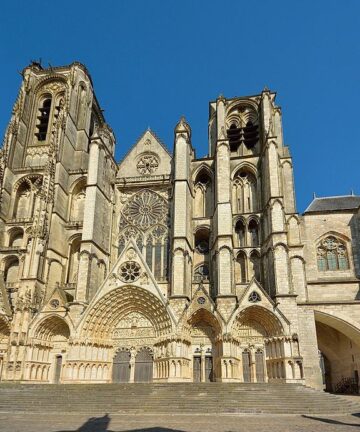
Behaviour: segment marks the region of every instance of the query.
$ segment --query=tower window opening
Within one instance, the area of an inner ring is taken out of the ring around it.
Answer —
[[[258,125],[254,125],[251,121],[249,121],[243,130],[244,138],[244,142],[245,146],[249,149],[254,147],[255,146],[257,142],[259,137],[258,134]]]
[[[37,133],[35,134],[37,137],[38,141],[45,141],[46,139],[47,134],[50,115],[51,105],[51,100],[49,97],[47,100],[46,98],[39,109],[39,114],[37,117],[38,121],[37,128]]]
[[[242,139],[242,129],[237,127],[234,123],[233,123],[227,131],[227,135],[229,140],[230,150],[232,152],[236,152],[241,143]]]

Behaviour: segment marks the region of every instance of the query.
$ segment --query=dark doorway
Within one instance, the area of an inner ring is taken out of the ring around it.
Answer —
[[[332,392],[333,390],[332,386],[331,373],[331,366],[330,362],[326,356],[320,351],[320,366],[322,373],[323,384],[324,384],[326,393],[327,392]]]
[[[210,382],[214,381],[213,376],[213,360],[212,356],[206,356],[205,359],[205,380],[206,382]]]
[[[197,356],[193,357],[193,382],[201,382],[201,358],[200,356]]]
[[[264,355],[263,351],[260,350],[255,353],[256,378],[256,381],[259,382],[263,382],[265,381],[264,370]]]
[[[148,348],[141,348],[137,354],[135,361],[135,382],[151,382],[153,378],[153,356],[151,350]]]
[[[251,371],[250,358],[250,354],[248,351],[244,351],[242,354],[243,372],[243,381],[246,382],[251,382]]]
[[[130,376],[130,358],[131,356],[129,351],[123,349],[119,350],[114,358],[113,365],[113,372],[112,374],[113,382],[117,383],[124,382],[129,382]]]
[[[55,383],[59,383],[60,382],[62,365],[62,357],[61,355],[57,355],[55,361],[55,372],[54,381]]]

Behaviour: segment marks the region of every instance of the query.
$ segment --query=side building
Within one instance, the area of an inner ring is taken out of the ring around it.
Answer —
[[[130,382],[149,381],[296,382],[332,391],[344,389],[358,380],[358,359],[360,354],[359,283],[359,217],[360,197],[351,196],[315,199],[301,217],[296,211],[291,155],[283,141],[281,111],[275,103],[275,94],[266,89],[259,95],[226,99],[222,96],[209,104],[209,155],[204,158],[196,158],[189,125],[183,117],[175,127],[173,154],[150,129],[146,130],[120,163],[114,160],[115,138],[103,115],[95,96],[90,75],[80,62],[48,70],[34,63],[23,70],[23,81],[0,155],[0,376],[2,380],[32,382]]]

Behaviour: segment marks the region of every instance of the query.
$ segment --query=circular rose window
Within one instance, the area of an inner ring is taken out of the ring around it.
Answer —
[[[156,193],[150,190],[144,190],[131,197],[125,206],[123,212],[124,216],[130,224],[134,225],[143,230],[148,228],[164,220],[167,213],[167,207],[164,199]]]
[[[137,262],[133,261],[127,261],[120,266],[119,271],[119,275],[120,279],[124,282],[133,282],[137,280],[140,276],[141,269],[139,264]]]
[[[145,175],[150,175],[154,173],[158,168],[159,164],[159,160],[158,159],[155,155],[151,154],[143,154],[139,159],[137,165],[137,169],[140,174]]]

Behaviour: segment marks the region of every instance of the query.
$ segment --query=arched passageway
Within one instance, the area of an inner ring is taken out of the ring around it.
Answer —
[[[360,357],[360,332],[350,324],[339,318],[320,312],[315,312],[315,317],[317,337],[319,352],[319,359],[323,377],[323,384],[326,391],[342,393],[359,393],[359,382],[360,364],[358,360]]]
[[[188,321],[191,329],[192,361],[192,378],[194,382],[209,382],[216,381],[221,375],[219,364],[219,359],[221,355],[221,344],[219,340],[221,329],[219,324],[215,317],[209,313],[206,309],[199,309],[192,315]]]
[[[287,378],[286,369],[289,365],[285,364],[285,358],[291,356],[291,347],[284,336],[284,331],[281,323],[275,314],[264,308],[259,306],[250,306],[239,313],[234,322],[232,328],[233,340],[232,351],[234,355],[232,360],[231,369],[229,369],[229,362],[224,361],[223,375],[227,378],[239,379],[244,382],[264,382],[270,380],[284,380]],[[258,300],[259,294],[253,293],[251,298]]]
[[[68,349],[68,341],[70,334],[70,330],[68,325],[65,320],[58,316],[51,316],[41,321],[38,325],[31,340],[26,361],[25,376],[26,380],[47,382],[60,383],[64,377],[63,373],[66,356]]]

